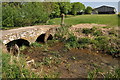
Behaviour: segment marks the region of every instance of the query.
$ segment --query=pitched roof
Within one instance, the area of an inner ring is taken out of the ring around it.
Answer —
[[[102,5],[104,6],[101,6],[97,8],[93,9],[96,10],[99,12],[109,12],[113,11],[116,12],[116,9],[113,7]]]

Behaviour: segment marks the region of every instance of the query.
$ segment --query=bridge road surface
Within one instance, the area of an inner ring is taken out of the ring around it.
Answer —
[[[50,29],[51,28],[56,28],[61,26],[59,25],[36,25],[34,26],[22,27],[14,29],[6,30],[0,30],[0,38],[1,42],[3,37],[4,38],[5,34],[6,35],[17,33],[24,31],[26,31],[36,29],[41,29],[46,31]]]

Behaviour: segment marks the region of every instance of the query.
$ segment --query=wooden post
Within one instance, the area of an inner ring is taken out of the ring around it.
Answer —
[[[62,12],[61,17],[61,26],[65,25],[64,24],[64,18],[65,16]]]

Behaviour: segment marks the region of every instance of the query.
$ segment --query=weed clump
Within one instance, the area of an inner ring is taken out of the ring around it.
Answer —
[[[108,71],[108,72],[103,74],[103,71],[99,69],[95,68],[97,69],[93,69],[95,70],[89,72],[88,75],[88,79],[93,80],[91,79],[98,78],[100,75],[102,78],[109,79],[118,79],[120,76],[120,68],[115,69],[113,72]]]
[[[38,76],[38,75],[28,69],[25,59],[20,57],[20,59],[18,62],[14,57],[13,60],[12,64],[10,61],[10,56],[12,55],[8,54],[5,54],[5,52],[2,56],[2,78],[17,78],[15,79],[20,78],[37,78]]]
[[[42,47],[42,44],[35,42],[36,43],[32,43],[31,46],[36,47]]]
[[[70,29],[71,25],[66,25],[68,26],[63,26],[57,29],[57,33],[55,34],[55,38],[56,40],[65,41],[72,35],[73,35],[72,32],[69,31],[69,27]]]
[[[97,30],[92,34],[95,36],[102,36],[103,35],[101,30]]]
[[[119,54],[120,52],[120,48],[119,44],[120,46],[120,41],[119,37],[114,36],[117,35],[115,31],[113,30],[109,31],[109,34],[112,34],[110,35],[103,35],[102,31],[99,29],[95,27],[91,28],[92,29],[86,28],[82,29],[82,33],[86,34],[86,35],[90,34],[94,36],[92,38],[88,37],[83,37],[78,39],[72,32],[70,32],[68,28],[69,28],[68,26],[66,27],[62,27],[58,29],[58,33],[56,35],[56,39],[61,41],[64,42],[65,42],[65,47],[68,49],[74,48],[81,49],[79,48],[83,49],[87,48],[88,49],[97,51],[102,52],[104,52],[111,55],[115,56],[117,56],[115,55],[120,56]]]
[[[86,34],[90,34],[94,32],[95,30],[94,29],[84,28],[82,31],[82,33]]]

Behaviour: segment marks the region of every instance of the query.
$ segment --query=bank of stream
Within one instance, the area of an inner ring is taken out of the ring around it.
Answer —
[[[26,57],[27,59],[29,55],[29,60],[34,59],[35,61],[36,66],[34,66],[34,70],[35,72],[39,72],[41,77],[45,77],[46,74],[47,78],[49,74],[49,77],[54,76],[61,78],[87,78],[90,73],[94,71],[98,72],[100,73],[95,73],[97,78],[104,78],[104,75],[108,72],[114,72],[116,68],[117,69],[120,68],[120,58],[114,58],[110,55],[109,55],[102,53],[97,53],[97,52],[86,49],[75,49],[71,48],[70,50],[66,49],[63,42],[57,42],[49,46],[44,45],[41,47],[28,47],[21,52],[26,55]]]

